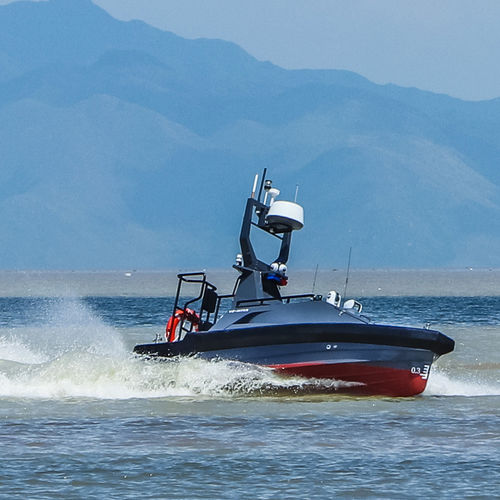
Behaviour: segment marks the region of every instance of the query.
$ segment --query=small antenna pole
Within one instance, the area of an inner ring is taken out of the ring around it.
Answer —
[[[265,180],[267,173],[267,168],[264,168],[261,180],[259,192],[257,200],[260,202],[261,198],[261,196]]]
[[[295,203],[297,202],[297,198],[298,194],[299,186],[297,183],[296,186],[294,201]]]
[[[350,247],[349,251],[348,264],[347,268],[345,284],[344,288],[344,292],[343,296],[345,300],[346,297],[347,290],[349,277],[350,271],[351,257],[352,251],[352,247]]]
[[[314,294],[315,291],[316,281],[318,270],[318,266],[319,266],[317,263],[314,275],[313,283],[312,288],[312,293]]]

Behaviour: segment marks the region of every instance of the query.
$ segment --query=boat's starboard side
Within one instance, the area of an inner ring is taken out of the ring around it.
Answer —
[[[155,357],[167,357],[194,355],[204,359],[215,359],[232,360],[270,367],[284,375],[296,375],[307,378],[334,379],[349,383],[338,387],[340,391],[361,394],[373,394],[395,396],[409,396],[419,394],[425,389],[432,363],[437,357],[453,349],[453,341],[438,331],[377,325],[339,325],[302,324],[282,326],[265,326],[226,331],[211,331],[188,334],[185,339],[179,342],[136,345],[135,352]]]

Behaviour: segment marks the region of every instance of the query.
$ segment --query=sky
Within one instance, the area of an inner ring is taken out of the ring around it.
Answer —
[[[268,60],[285,68],[344,69],[356,72],[377,83],[393,83],[405,86],[412,86],[469,100],[491,99],[500,96],[500,65],[498,59],[500,52],[500,0],[248,0],[92,0],[115,17],[123,20],[140,19],[152,25],[188,38],[208,37],[233,41],[260,60]],[[0,0],[1,5],[13,0]]]

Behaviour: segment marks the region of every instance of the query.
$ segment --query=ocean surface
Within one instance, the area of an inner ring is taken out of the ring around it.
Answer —
[[[475,271],[405,271],[353,272],[349,290],[364,304],[363,312],[377,322],[421,326],[428,323],[456,340],[456,350],[434,363],[426,392],[414,398],[358,397],[340,395],[320,381],[281,378],[267,369],[226,362],[207,362],[195,359],[166,362],[145,361],[132,355],[133,345],[153,340],[157,333],[162,333],[172,307],[175,273],[44,273],[0,272],[0,498],[208,498],[212,499],[293,498],[500,498],[500,271],[494,270]],[[326,294],[331,287],[342,290],[342,281],[333,272],[319,275],[315,292]],[[311,291],[311,272],[302,272],[290,290]],[[224,287],[230,287],[230,275],[221,275]]]

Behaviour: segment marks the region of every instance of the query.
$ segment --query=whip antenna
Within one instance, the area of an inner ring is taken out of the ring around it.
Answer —
[[[267,168],[264,168],[261,180],[258,196],[257,200],[260,202],[261,198],[262,191],[264,186],[265,179],[267,172]]]
[[[352,251],[352,247],[350,247],[349,252],[348,260],[348,264],[347,268],[345,284],[344,289],[344,293],[343,295],[345,300],[348,284],[349,276],[350,272],[351,256]]]
[[[313,295],[315,291],[316,281],[318,271],[318,267],[319,265],[317,263],[314,275],[312,289],[312,290]]]

